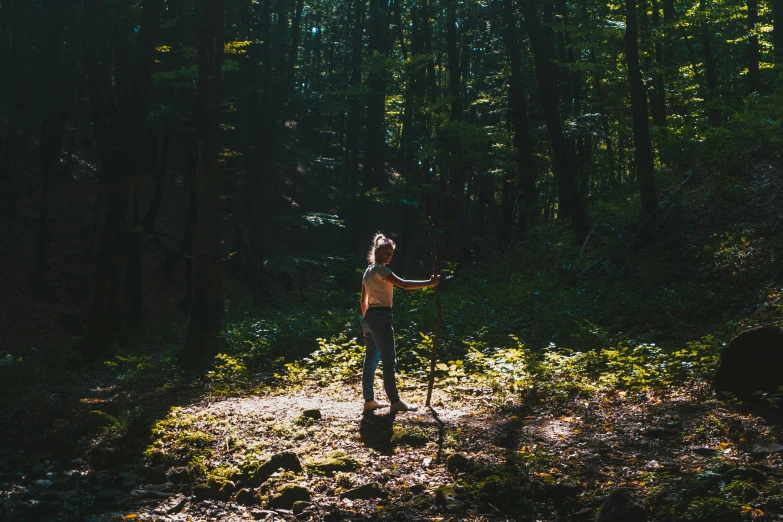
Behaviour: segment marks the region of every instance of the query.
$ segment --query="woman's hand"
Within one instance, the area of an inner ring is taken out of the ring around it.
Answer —
[[[438,285],[440,280],[440,276],[438,275],[436,275],[432,274],[430,280],[430,286],[432,286],[433,287]]]

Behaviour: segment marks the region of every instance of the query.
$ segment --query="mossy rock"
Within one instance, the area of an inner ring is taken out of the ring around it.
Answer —
[[[311,498],[311,493],[308,489],[298,485],[290,484],[286,484],[279,489],[269,498],[268,507],[274,509],[292,509],[294,503],[298,501],[309,502]]]
[[[249,489],[243,488],[238,491],[235,497],[235,501],[240,505],[249,506],[258,504],[259,500],[253,491]]]
[[[377,483],[368,483],[341,494],[341,498],[356,500],[379,499],[384,499],[388,497],[387,492],[380,487]]]
[[[448,456],[446,463],[447,470],[453,473],[464,471],[470,466],[471,460],[467,457],[461,454],[458,453]]]
[[[465,488],[458,484],[452,485],[440,486],[435,491],[435,503],[443,507],[448,511],[458,511],[463,508],[466,497]]]
[[[760,470],[753,468],[738,467],[729,470],[724,474],[731,479],[746,481],[751,481],[758,484],[764,484],[768,479],[766,474]]]
[[[753,484],[736,478],[732,483],[722,490],[724,495],[728,495],[743,502],[749,502],[759,497],[759,491]]]
[[[413,497],[408,503],[409,506],[419,509],[428,509],[434,505],[434,500],[431,495],[424,494],[420,494]]]
[[[259,485],[265,481],[276,472],[280,469],[297,473],[304,471],[299,458],[294,452],[283,452],[274,455],[267,459],[259,462],[257,461],[248,463],[243,466],[243,472],[250,484]]]
[[[200,499],[223,500],[228,500],[232,494],[236,489],[236,485],[232,482],[222,484],[213,483],[200,484],[196,485],[193,490],[193,494]]]
[[[519,485],[519,478],[500,475],[491,475],[483,481],[478,489],[479,498],[484,501],[502,509],[505,509],[514,504],[521,498],[528,498],[533,495],[529,492],[524,494],[523,490]]]
[[[337,472],[355,471],[360,465],[359,461],[343,452],[335,451],[324,457],[312,457],[306,461],[306,466],[312,471],[330,476]]]
[[[413,427],[395,427],[393,433],[391,440],[392,443],[398,445],[404,445],[414,447],[418,447],[426,445],[430,439],[429,435],[424,429]]]

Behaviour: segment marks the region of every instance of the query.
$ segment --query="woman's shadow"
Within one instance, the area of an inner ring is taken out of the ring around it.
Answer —
[[[374,412],[369,412],[362,415],[359,429],[360,439],[364,446],[378,451],[382,455],[392,455],[394,445],[392,441],[394,430],[394,422],[398,413],[394,412],[379,415]]]

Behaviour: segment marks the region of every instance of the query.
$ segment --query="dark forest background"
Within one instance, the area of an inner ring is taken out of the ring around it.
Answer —
[[[304,278],[340,276],[331,261],[346,259],[356,266],[372,232],[383,229],[401,245],[393,268],[403,276],[428,272],[428,216],[434,215],[444,259],[457,265],[485,260],[521,242],[534,241],[543,226],[569,227],[569,240],[588,256],[598,242],[632,250],[652,241],[668,241],[679,232],[669,218],[685,183],[731,183],[760,154],[778,155],[781,89],[775,65],[782,34],[774,22],[779,2],[525,2],[417,2],[191,1],[33,2],[7,0],[1,5],[4,130],[2,193],[8,243],[22,215],[36,220],[35,241],[25,231],[26,267],[13,278],[26,277],[35,298],[56,300],[63,285],[80,286],[89,295],[75,303],[86,334],[85,354],[95,358],[145,314],[144,265],[154,259],[164,280],[184,280],[182,310],[192,316],[186,359],[208,352],[221,327],[224,270],[251,290],[257,302],[273,304],[286,293],[306,286]],[[92,265],[67,282],[52,260],[62,254],[61,234],[74,239],[66,248]],[[35,217],[19,208],[34,183],[37,191]],[[69,232],[56,212],[73,199]]]

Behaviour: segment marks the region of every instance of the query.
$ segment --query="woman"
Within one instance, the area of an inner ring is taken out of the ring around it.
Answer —
[[[390,412],[416,411],[418,406],[400,401],[395,376],[396,355],[392,324],[393,287],[397,286],[407,290],[411,290],[438,285],[439,280],[434,274],[428,281],[412,281],[399,278],[386,266],[392,259],[396,244],[379,232],[373,239],[373,243],[368,255],[369,266],[363,275],[361,306],[366,343],[366,351],[363,367],[362,382],[365,412],[390,406]],[[374,400],[374,375],[380,359],[382,361],[383,381],[384,389],[391,405]]]

